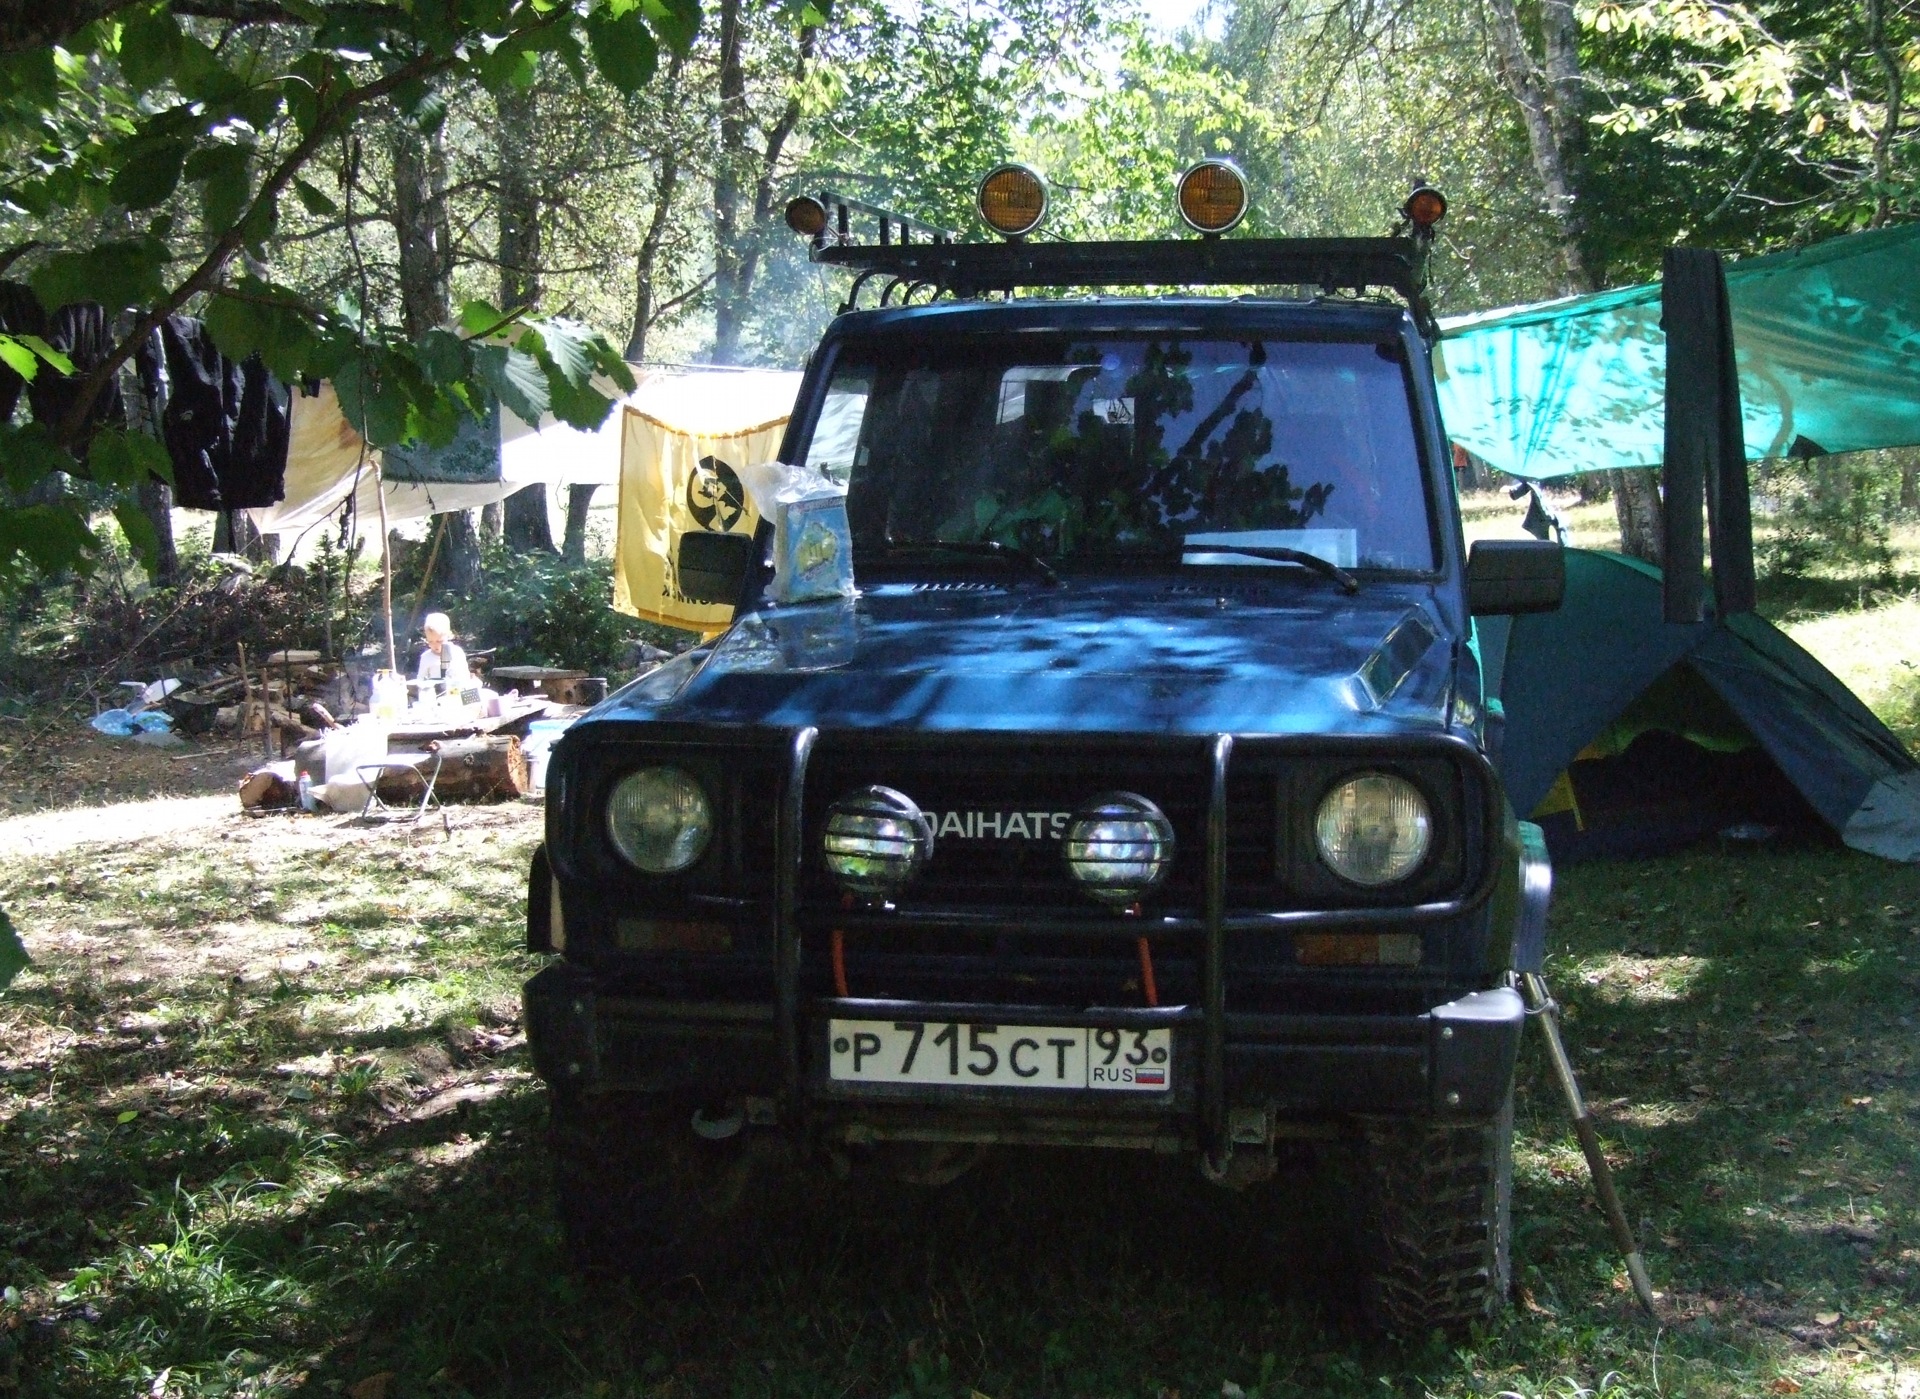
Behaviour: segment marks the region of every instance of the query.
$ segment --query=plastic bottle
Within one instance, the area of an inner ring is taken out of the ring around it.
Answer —
[[[303,770],[298,776],[297,793],[298,804],[301,810],[310,812],[316,809],[316,803],[313,793],[310,775]]]

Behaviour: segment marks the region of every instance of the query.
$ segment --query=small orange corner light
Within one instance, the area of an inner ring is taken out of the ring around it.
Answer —
[[[828,222],[827,210],[823,202],[813,197],[801,195],[789,201],[785,209],[785,221],[792,230],[804,237],[812,238],[819,237],[826,229]]]
[[[1044,217],[1048,206],[1048,189],[1045,179],[1035,170],[1022,164],[1008,163],[994,168],[981,181],[977,195],[977,207],[983,221],[996,232],[1009,239],[1022,237],[1038,226]]]
[[[1184,221],[1198,232],[1211,237],[1228,231],[1243,219],[1249,207],[1248,190],[1244,175],[1233,162],[1216,157],[1197,161],[1181,175],[1178,184],[1179,211]]]
[[[1438,190],[1422,182],[1416,185],[1403,206],[1403,213],[1412,225],[1423,231],[1430,231],[1445,215],[1448,205],[1445,196]]]

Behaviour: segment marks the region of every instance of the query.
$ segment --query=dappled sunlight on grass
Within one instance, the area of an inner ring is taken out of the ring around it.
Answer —
[[[1067,1152],[1000,1154],[938,1193],[869,1172],[784,1171],[769,1180],[760,1245],[736,1274],[643,1282],[574,1279],[562,1269],[546,1188],[541,1101],[517,1026],[517,984],[539,963],[519,950],[521,890],[538,811],[460,810],[453,839],[413,844],[330,817],[180,828],[129,851],[74,844],[57,856],[0,857],[0,900],[15,910],[37,963],[0,1002],[0,1288],[0,1391],[36,1399],[148,1394],[163,1369],[172,1396],[334,1394],[391,1371],[388,1398],[475,1396],[996,1396],[1213,1396],[1227,1381],[1260,1398],[1594,1394],[1749,1399],[1788,1378],[1809,1394],[1894,1394],[1911,1374],[1920,1325],[1920,1045],[1920,873],[1837,852],[1769,853],[1565,869],[1549,938],[1569,1042],[1669,1312],[1659,1333],[1636,1319],[1568,1123],[1533,1042],[1523,1051],[1516,1154],[1517,1307],[1471,1344],[1382,1346],[1358,1339],[1346,1290],[1339,1187],[1289,1167],[1271,1187],[1234,1193],[1207,1187],[1183,1162]]]

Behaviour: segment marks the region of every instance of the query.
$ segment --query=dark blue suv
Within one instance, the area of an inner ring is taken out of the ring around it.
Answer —
[[[1211,1180],[1254,1187],[1302,1143],[1325,1157],[1358,1207],[1375,1317],[1392,1330],[1457,1329],[1497,1307],[1507,1287],[1512,1081],[1524,1011],[1510,974],[1537,967],[1547,884],[1543,849],[1508,807],[1493,765],[1500,717],[1485,702],[1471,614],[1556,605],[1557,545],[1464,546],[1421,309],[1359,298],[983,298],[962,284],[957,300],[842,314],[813,357],[781,455],[845,483],[857,597],[788,607],[766,602],[765,537],[740,552],[736,619],[730,630],[619,691],[566,734],[549,767],[546,841],[531,872],[530,943],[560,956],[527,985],[527,1033],[551,1097],[561,1213],[583,1263],[679,1269],[721,1245],[770,1148],[870,1157],[922,1179],[956,1175],[980,1150],[1074,1145],[1191,1154]]]

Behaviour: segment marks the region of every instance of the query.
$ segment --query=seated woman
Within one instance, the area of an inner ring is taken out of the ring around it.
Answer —
[[[441,682],[420,686],[423,692],[429,689],[456,692],[473,682],[464,650],[451,640],[451,624],[449,616],[443,612],[432,612],[422,620],[422,633],[426,646],[420,656],[415,679],[421,682]]]

